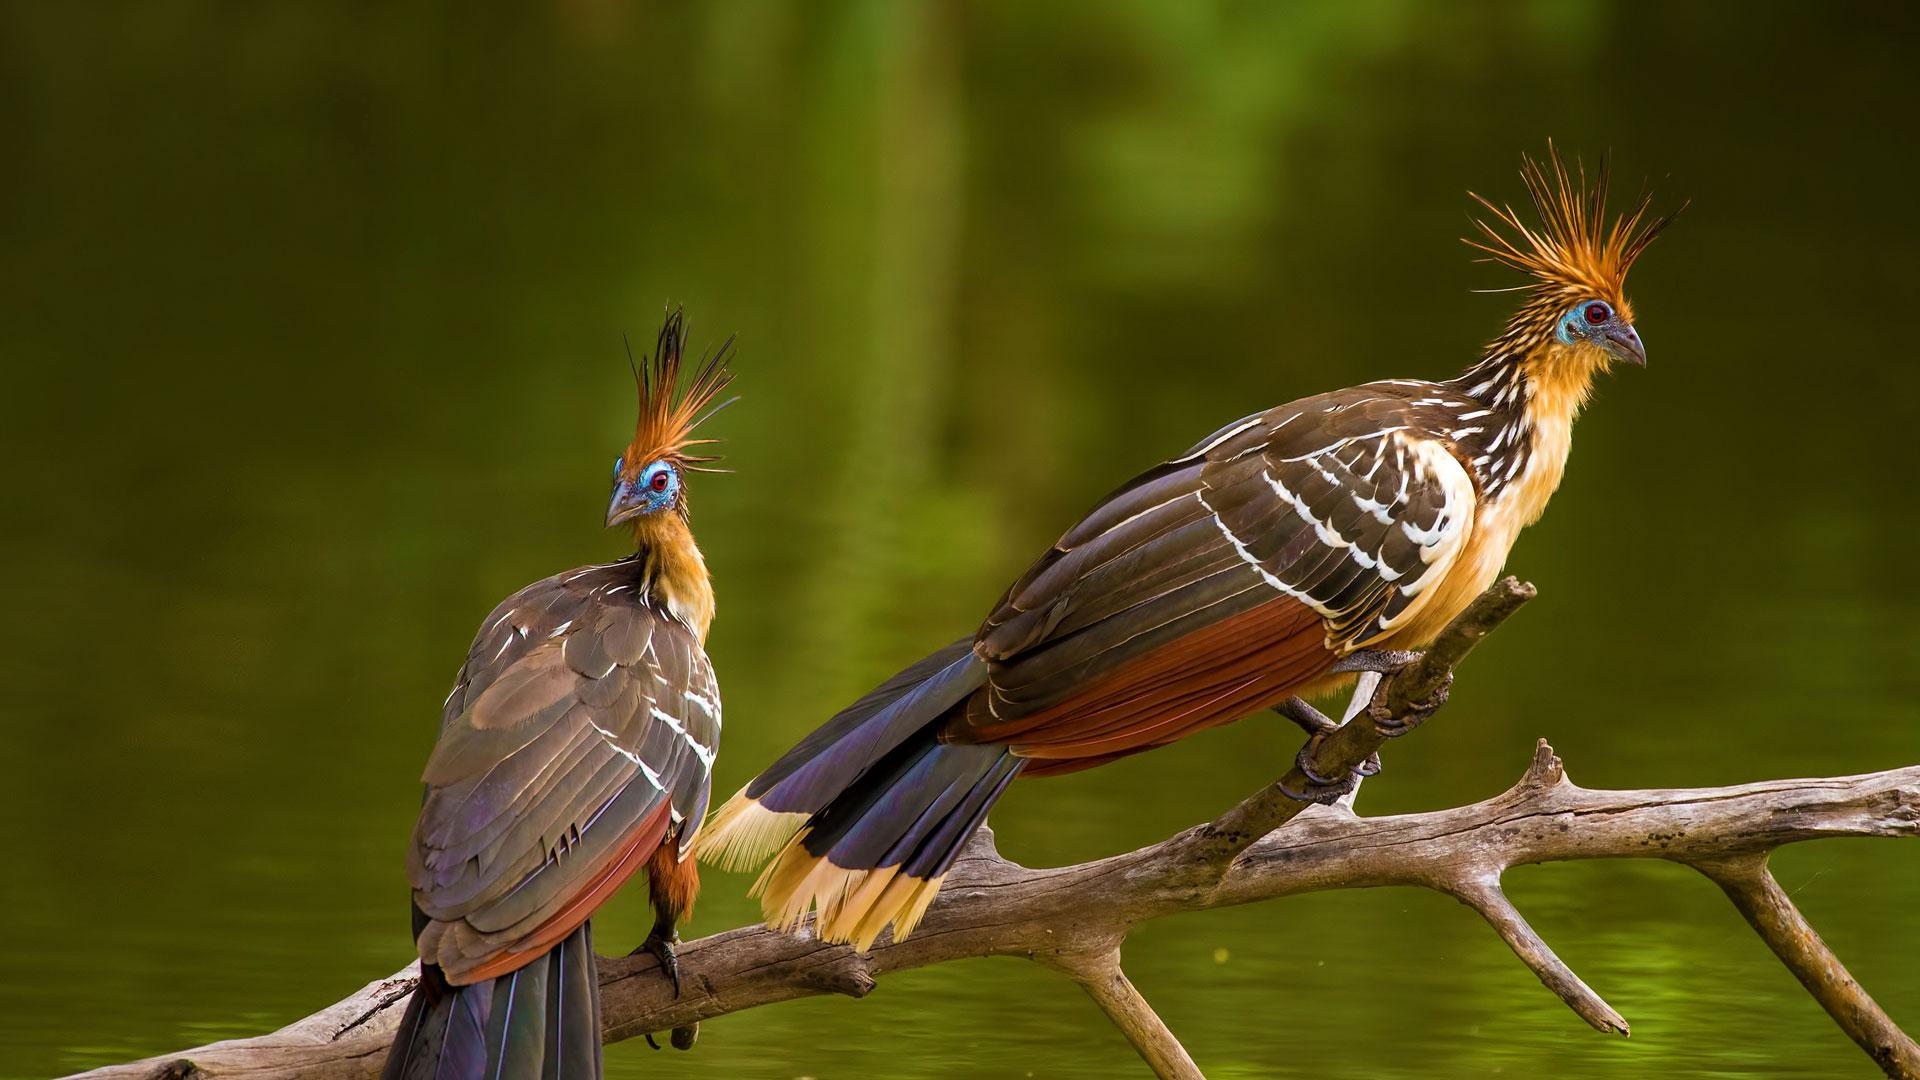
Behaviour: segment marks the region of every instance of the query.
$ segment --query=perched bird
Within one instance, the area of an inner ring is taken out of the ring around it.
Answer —
[[[588,917],[635,872],[645,866],[656,921],[645,943],[678,988],[675,926],[690,910],[700,885],[692,845],[708,806],[709,780],[722,725],[717,684],[703,646],[714,612],[714,592],[688,522],[686,475],[716,458],[695,453],[694,428],[724,404],[707,409],[730,381],[727,344],[701,362],[682,391],[683,317],[675,310],[661,329],[655,354],[635,370],[640,412],[633,441],[616,461],[606,526],[631,526],[636,551],[620,561],[572,570],[529,585],[502,602],[484,621],[445,704],[438,740],[424,770],[426,793],[407,859],[422,976],[385,1065],[385,1078],[598,1077],[601,1073],[600,1009]]]
[[[1572,424],[1597,375],[1617,362],[1644,365],[1644,349],[1622,286],[1629,267],[1672,218],[1650,218],[1648,199],[1608,224],[1604,162],[1592,182],[1550,152],[1545,165],[1528,158],[1521,173],[1541,221],[1532,227],[1511,209],[1478,199],[1490,214],[1468,244],[1529,276],[1519,310],[1465,373],[1446,381],[1391,379],[1310,397],[1235,421],[1105,497],[1010,587],[977,631],[907,668],[809,735],[718,810],[702,842],[703,855],[736,870],[770,861],[755,886],[770,926],[793,929],[815,908],[819,937],[867,949],[888,924],[901,939],[919,922],[964,843],[1015,777],[1068,773],[1160,746],[1271,707],[1318,734],[1333,726],[1302,699],[1340,689],[1359,672],[1392,671],[1495,580],[1519,531],[1539,516],[1564,473]],[[1330,799],[1352,779],[1316,777],[1305,797]]]

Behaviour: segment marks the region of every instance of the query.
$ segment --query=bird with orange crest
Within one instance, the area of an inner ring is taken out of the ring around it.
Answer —
[[[679,987],[673,944],[700,887],[691,854],[704,816],[721,727],[721,697],[703,645],[714,614],[714,592],[686,513],[688,475],[712,461],[693,434],[731,379],[725,343],[681,383],[686,330],[677,310],[666,320],[653,355],[635,369],[640,412],[634,438],[614,465],[607,527],[630,527],[636,550],[619,561],[572,570],[533,583],[504,600],[483,622],[443,709],[440,734],[422,774],[427,790],[407,858],[421,978],[385,1064],[386,1078],[598,1077],[601,1073],[600,1011],[589,917],[631,876],[645,867],[656,921],[644,945]]]
[[[701,850],[732,869],[766,865],[755,886],[770,926],[794,929],[815,911],[818,936],[868,949],[888,926],[901,939],[922,919],[963,845],[1016,777],[1066,774],[1155,748],[1262,710],[1275,709],[1318,737],[1334,725],[1304,699],[1348,688],[1365,695],[1495,581],[1519,532],[1541,514],[1563,477],[1574,421],[1599,375],[1617,363],[1644,365],[1646,355],[1624,287],[1628,270],[1672,217],[1650,217],[1648,198],[1609,222],[1605,163],[1591,180],[1550,153],[1544,164],[1528,160],[1521,172],[1539,223],[1486,200],[1474,247],[1528,277],[1507,327],[1455,378],[1392,378],[1303,399],[1236,420],[1116,489],[1073,526],[1008,589],[976,631],[911,665],[806,737],[717,811]],[[1351,777],[1315,777],[1300,798],[1331,800],[1351,785]]]

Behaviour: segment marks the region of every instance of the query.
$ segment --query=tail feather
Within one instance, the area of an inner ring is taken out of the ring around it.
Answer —
[[[700,856],[736,872],[757,866],[788,842],[813,815],[823,810],[867,772],[985,682],[986,666],[971,654],[971,639],[962,639],[910,666],[815,730],[747,785],[716,812],[701,832]]]
[[[601,1074],[600,1012],[590,927],[584,924],[546,954],[508,974],[462,986],[450,986],[438,966],[428,964],[398,1030],[382,1074],[384,1080],[497,1080],[506,1076],[550,1080],[596,1080]]]
[[[552,962],[550,958],[530,964],[493,980],[493,1004],[486,1030],[486,1042],[491,1076],[540,1077],[547,1047],[546,1016],[548,972]]]
[[[922,918],[963,845],[1025,762],[1003,745],[941,743],[944,718],[986,681],[986,665],[972,654],[970,640],[963,639],[911,666],[809,735],[720,809],[703,832],[701,855],[731,869],[745,869],[771,858],[754,887],[770,926],[792,930],[817,909],[817,934],[826,941],[849,941],[864,952],[890,924],[896,939],[905,938]]]
[[[754,887],[771,926],[795,929],[811,909],[819,912],[816,931],[824,941],[849,941],[864,952],[890,923],[896,940],[907,938],[920,920],[963,845],[1025,762],[1004,747],[940,743],[931,729],[901,747],[811,819],[767,867]]]
[[[889,859],[898,853],[900,870],[873,901],[863,907],[850,901],[833,919],[823,917],[823,922],[846,928],[845,935],[860,951],[869,950],[887,924],[893,923],[895,940],[904,940],[915,929],[938,892],[946,874],[972,834],[986,818],[988,811],[1024,766],[1024,759],[1003,752],[962,795],[956,806],[936,820],[925,814],[889,852]]]
[[[548,984],[548,1017],[546,1060],[557,1063],[555,1075],[559,1077],[598,1078],[602,1073],[601,1018],[595,958],[592,948],[590,924],[584,924],[579,933],[570,937],[554,951],[554,969]]]
[[[488,1076],[486,1028],[494,998],[490,981],[476,989],[468,991],[448,987],[444,990],[449,996],[444,1027],[437,1033],[429,1032],[430,1036],[437,1036],[432,1053],[416,1055],[416,1061],[425,1068],[408,1075],[429,1076],[437,1080],[455,1080]],[[438,980],[441,972],[435,967],[433,976]]]
[[[995,762],[987,775],[970,790],[957,809],[938,825],[906,867],[909,872],[931,878],[943,877],[957,858],[966,841],[985,820],[992,806],[1024,768],[1026,760],[1008,753]]]
[[[777,812],[769,810],[750,797],[744,787],[711,815],[699,833],[698,857],[728,871],[741,872],[757,867],[789,841],[804,825],[810,815],[803,812]]]

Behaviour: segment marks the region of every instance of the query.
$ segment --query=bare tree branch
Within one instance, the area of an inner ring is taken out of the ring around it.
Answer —
[[[1507,867],[1563,860],[1656,857],[1692,866],[1719,883],[1786,965],[1889,1077],[1920,1080],[1920,1052],[1839,963],[1766,872],[1766,855],[1786,843],[1840,836],[1920,836],[1920,765],[1853,777],[1771,781],[1711,789],[1596,791],[1575,786],[1543,740],[1522,778],[1506,793],[1472,805],[1420,814],[1360,818],[1344,806],[1308,807],[1270,786],[1209,823],[1132,852],[1069,867],[1030,870],[1001,858],[983,827],[950,872],[941,895],[910,940],[883,939],[869,954],[753,926],[687,942],[679,953],[687,991],[676,999],[650,955],[600,961],[605,1039],[611,1042],[799,997],[833,993],[859,998],[889,973],[977,955],[1021,955],[1067,974],[1083,987],[1160,1077],[1198,1078],[1196,1064],[1120,970],[1119,948],[1131,928],[1156,917],[1334,889],[1414,884],[1452,895],[1474,909],[1561,1000],[1596,1029],[1627,1034],[1629,1024],[1556,956],[1506,897],[1499,882]],[[377,1073],[417,972],[411,967],[279,1032],[95,1071],[91,1077],[370,1077]],[[1386,731],[1425,716],[1465,652],[1533,593],[1510,578],[1474,604],[1421,661],[1389,678],[1365,714],[1320,741],[1308,762],[1321,775],[1337,775],[1371,755]]]
[[[1769,851],[1762,850],[1736,854],[1723,859],[1701,860],[1692,864],[1721,887],[1757,933],[1850,1038],[1890,1077],[1920,1077],[1920,1048],[1861,987],[1792,902],[1768,869]]]
[[[1506,896],[1497,877],[1476,876],[1462,879],[1449,889],[1461,902],[1475,909],[1495,930],[1522,961],[1577,1014],[1598,1031],[1630,1035],[1629,1023],[1570,969],[1539,936]]]
[[[1083,960],[1064,961],[1056,958],[1052,964],[1079,984],[1109,1018],[1158,1077],[1174,1080],[1204,1080],[1204,1076],[1177,1038],[1128,979],[1121,968],[1119,950],[1114,950]]]
[[[1391,737],[1422,721],[1443,699],[1452,681],[1453,668],[1489,633],[1536,595],[1535,587],[1509,576],[1496,583],[1479,597],[1438,636],[1430,648],[1408,667],[1392,675],[1380,686],[1371,705],[1358,717],[1321,741],[1311,754],[1310,765],[1320,777],[1343,777],[1355,772]],[[1186,834],[1194,856],[1206,865],[1229,862],[1250,844],[1285,824],[1311,804],[1292,798],[1287,792],[1305,790],[1312,781],[1297,763],[1284,777],[1251,796],[1204,827]]]
[[[1576,859],[1662,858],[1720,873],[1723,860],[1755,857],[1787,843],[1843,836],[1920,836],[1920,766],[1850,777],[1769,781],[1722,788],[1612,791],[1584,789],[1567,780],[1543,743],[1534,769],[1508,792],[1477,804],[1427,813],[1365,818],[1318,808],[1252,846],[1214,886],[1197,888],[1180,859],[1179,838],[1099,861],[1053,869],[1025,869],[998,857],[985,830],[950,874],[947,887],[918,932],[905,942],[885,941],[864,957],[844,947],[749,926],[686,943],[681,954],[688,992],[676,1001],[649,956],[602,960],[606,1036],[615,1040],[795,998],[830,993],[859,997],[889,973],[971,956],[1019,955],[1042,961],[1085,947],[1088,927],[1114,936],[1155,917],[1339,888],[1419,885],[1459,895],[1469,874],[1483,875],[1489,852],[1502,868]],[[409,968],[282,1032],[97,1071],[96,1077],[150,1077],[168,1062],[190,1059],[204,1075],[260,1077],[365,1077],[375,1075],[414,974]],[[1907,1048],[1876,1058],[1890,1077],[1914,1077],[1910,1042],[1889,1024],[1876,1044]],[[1878,1016],[1865,992],[1847,978],[1837,998]]]

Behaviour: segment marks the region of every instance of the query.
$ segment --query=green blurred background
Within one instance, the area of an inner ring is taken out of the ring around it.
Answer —
[[[712,647],[730,720],[715,785],[724,792],[883,675],[975,625],[1004,583],[1106,489],[1231,418],[1304,394],[1378,377],[1451,375],[1502,325],[1511,278],[1462,249],[1467,187],[1514,200],[1518,155],[1554,138],[1694,206],[1646,258],[1632,285],[1653,364],[1608,380],[1581,428],[1564,492],[1512,558],[1543,596],[1472,661],[1442,725],[1400,746],[1361,802],[1372,813],[1438,808],[1501,791],[1546,735],[1588,786],[1704,785],[1920,762],[1915,486],[1915,16],[1891,5],[950,3],[627,5],[574,1],[508,13],[485,5],[17,5],[0,20],[0,459],[5,461],[0,750],[0,1075],[37,1076],[274,1028],[400,966],[410,956],[401,857],[441,699],[480,616],[523,582],[621,551],[598,524],[633,402],[620,335],[649,340],[667,301],[687,304],[697,344],[740,333],[740,405],[715,422],[737,475],[699,478],[692,500],[722,601]],[[1511,889],[1548,939],[1636,1025],[1629,1042],[1588,1032],[1462,907],[1416,890],[1326,895],[1154,923],[1128,943],[1130,971],[1212,1077],[1836,1077],[1875,1073],[1702,878],[1660,863],[1517,870]],[[1002,958],[891,977],[868,1001],[806,1000],[711,1022],[692,1055],[611,1048],[618,1077],[1135,1076],[1138,1062],[1075,987],[1027,963]],[[1299,743],[1283,724],[1255,720],[1089,774],[1017,787],[994,818],[1004,851],[1034,865],[1082,860],[1152,841],[1215,813],[1276,774]],[[1861,840],[1787,850],[1781,880],[1895,1018],[1920,1028],[1920,845]],[[712,874],[692,934],[746,922],[745,877]],[[605,950],[639,941],[648,918],[638,893],[617,899],[598,925]]]

